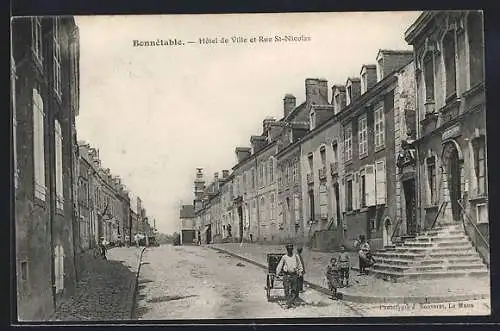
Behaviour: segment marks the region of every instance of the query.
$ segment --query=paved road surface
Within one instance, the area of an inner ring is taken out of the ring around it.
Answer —
[[[230,256],[205,247],[195,246],[185,246],[177,247],[166,245],[147,249],[143,257],[143,264],[140,271],[135,318],[145,320],[200,319],[223,318],[231,319],[246,318],[250,319],[265,318],[316,317],[402,316],[449,315],[473,315],[489,313],[489,302],[475,301],[467,302],[467,309],[457,306],[452,310],[448,303],[441,306],[412,306],[398,305],[360,304],[330,300],[327,295],[308,288],[301,296],[303,302],[298,308],[284,309],[280,304],[281,298],[268,302],[265,293],[266,274],[263,269]],[[282,289],[274,292],[278,297],[284,294]]]

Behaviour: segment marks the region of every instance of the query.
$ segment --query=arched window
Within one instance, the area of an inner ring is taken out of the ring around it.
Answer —
[[[470,77],[470,85],[471,87],[483,81],[484,77],[483,69],[484,56],[483,21],[482,14],[478,12],[470,13],[467,19],[467,30],[469,47]]]
[[[451,30],[446,33],[443,39],[443,46],[444,60],[446,76],[446,97],[447,99],[451,97],[456,94],[456,63],[455,56],[456,52],[455,41],[455,30]]]

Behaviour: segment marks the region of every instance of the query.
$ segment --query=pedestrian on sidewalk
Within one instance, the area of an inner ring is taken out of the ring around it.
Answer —
[[[287,308],[291,308],[295,303],[299,296],[298,289],[298,277],[303,274],[303,268],[299,258],[293,251],[293,244],[287,244],[286,246],[287,254],[283,255],[278,264],[276,270],[276,275],[279,275],[283,273],[283,282],[286,300]]]
[[[366,240],[364,235],[360,235],[359,238],[359,249],[358,253],[359,259],[359,269],[360,275],[367,274],[366,267],[370,266],[369,265],[369,258],[370,246],[368,242]]]
[[[107,260],[106,253],[106,247],[104,243],[104,238],[103,240],[99,242],[100,257],[104,260]]]
[[[337,288],[339,287],[340,283],[340,272],[338,263],[336,258],[332,257],[328,266],[325,274],[327,281],[329,289],[331,292],[331,299],[337,300]]]
[[[346,252],[345,247],[343,244],[340,248],[339,260],[340,276],[340,287],[349,286],[349,271],[351,267],[350,257],[348,252]]]

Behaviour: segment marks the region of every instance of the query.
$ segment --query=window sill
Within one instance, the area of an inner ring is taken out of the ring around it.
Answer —
[[[367,157],[368,157],[368,152],[367,152],[365,153],[364,153],[360,155],[359,156],[359,160],[361,160]]]
[[[36,196],[34,198],[34,205],[35,205],[44,209],[46,208],[46,200]]]
[[[58,207],[57,207],[55,211],[56,214],[59,215],[64,216],[64,209],[62,209]]]
[[[348,166],[352,164],[353,162],[351,158],[350,160],[346,160],[344,163],[345,166]]]
[[[367,212],[369,209],[369,207],[363,207],[360,209],[359,210],[360,214],[362,212]]]
[[[476,195],[468,198],[469,202],[478,203],[487,202],[488,200],[488,196],[484,194],[480,195]]]
[[[375,153],[379,152],[385,149],[385,145],[380,145],[382,146],[375,147]]]
[[[439,207],[440,206],[436,205],[430,204],[432,205],[428,205],[424,206],[424,208],[426,211],[432,209],[439,209]]]

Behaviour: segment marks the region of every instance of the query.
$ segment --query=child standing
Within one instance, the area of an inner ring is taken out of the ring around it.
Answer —
[[[330,263],[327,268],[326,275],[326,276],[328,283],[329,288],[332,293],[332,297],[331,298],[336,300],[337,298],[337,289],[339,286],[340,277],[339,272],[339,266],[335,257],[333,257],[330,261]]]
[[[349,252],[348,254],[345,250],[345,246],[343,244],[340,249],[339,259],[340,279],[340,283],[342,288],[345,285],[347,288],[349,285],[349,271],[351,267]]]

